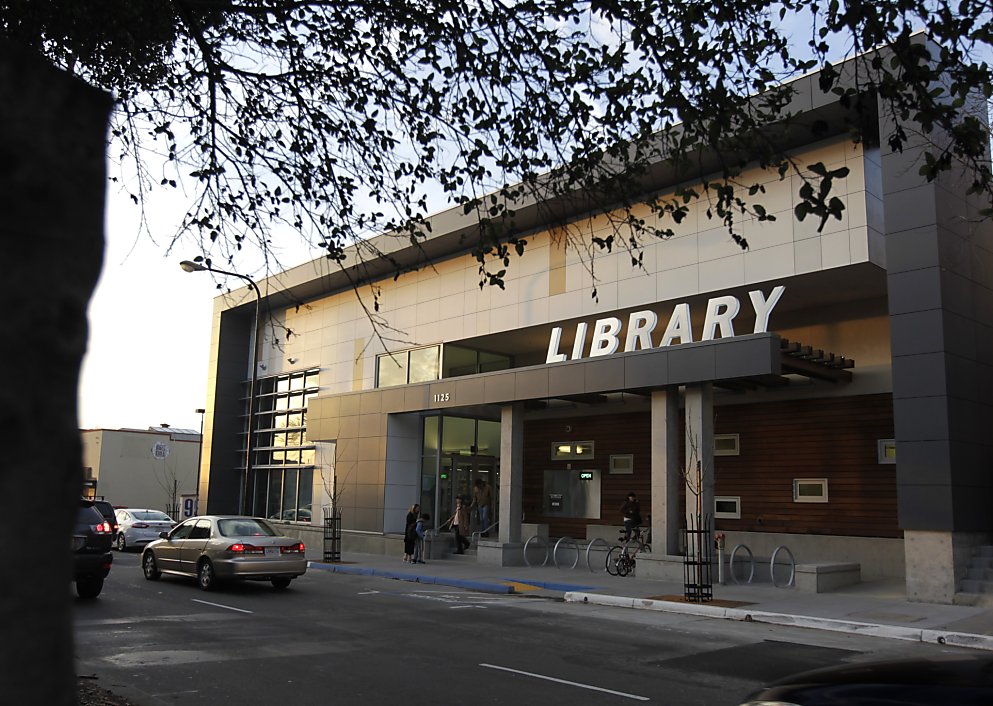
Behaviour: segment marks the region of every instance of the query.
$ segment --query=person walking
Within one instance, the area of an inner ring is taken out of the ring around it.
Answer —
[[[430,514],[426,513],[422,513],[415,524],[415,533],[416,537],[412,563],[426,564],[423,559],[424,551],[424,541],[426,534],[426,529],[427,523],[430,519]]]
[[[490,517],[490,511],[492,504],[492,490],[488,483],[481,478],[477,478],[474,483],[472,504],[470,510],[476,507],[479,517],[481,537],[489,537]]]
[[[466,550],[472,543],[461,534],[464,531],[468,532],[469,526],[469,514],[467,509],[463,503],[462,496],[456,497],[456,505],[454,513],[445,524],[451,527],[455,537],[456,554],[464,554]]]
[[[413,561],[414,546],[416,541],[417,536],[415,532],[415,527],[420,511],[420,505],[416,503],[410,507],[407,513],[404,526],[404,549],[403,562],[408,563]]]

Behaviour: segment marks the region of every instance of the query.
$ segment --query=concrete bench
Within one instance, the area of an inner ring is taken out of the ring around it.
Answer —
[[[798,590],[805,592],[819,593],[828,592],[859,583],[861,579],[861,568],[858,562],[811,562],[796,565],[795,583]]]

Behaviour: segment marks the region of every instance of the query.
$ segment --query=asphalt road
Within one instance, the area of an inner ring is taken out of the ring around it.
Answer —
[[[165,576],[159,582],[144,581],[136,553],[119,554],[100,598],[75,602],[77,672],[143,706],[170,704],[225,706],[360,704],[364,706],[434,704],[611,704],[734,705],[763,683],[798,671],[850,661],[936,653],[935,646],[806,630],[561,602],[518,595],[497,595],[311,570],[285,591],[276,591],[267,583],[230,584],[211,594],[200,591],[193,580]]]

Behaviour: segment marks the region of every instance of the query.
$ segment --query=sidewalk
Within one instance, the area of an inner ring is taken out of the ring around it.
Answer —
[[[522,593],[574,602],[802,627],[987,650],[993,650],[993,611],[988,608],[908,602],[901,582],[864,583],[829,593],[808,593],[766,584],[740,585],[713,585],[714,601],[701,604],[684,602],[682,583],[608,575],[605,571],[590,572],[582,556],[576,568],[534,567],[501,567],[477,563],[472,555],[442,559],[425,564],[405,564],[400,557],[347,553],[340,564],[322,564],[319,553],[310,553],[310,570],[363,575],[502,594]]]

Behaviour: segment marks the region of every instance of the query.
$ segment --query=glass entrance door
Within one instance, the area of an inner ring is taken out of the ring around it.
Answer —
[[[472,504],[474,484],[478,479],[489,485],[492,500],[489,513],[489,524],[493,523],[497,514],[497,504],[499,484],[499,461],[496,457],[451,455],[442,458],[439,488],[439,507],[441,511],[437,520],[437,527],[441,527],[454,513],[456,497],[461,497],[467,507]],[[479,525],[479,517],[474,509],[471,519],[471,531],[484,530]]]

